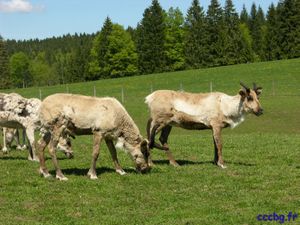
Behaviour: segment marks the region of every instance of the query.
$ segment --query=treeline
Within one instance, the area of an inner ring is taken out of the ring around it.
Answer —
[[[224,8],[217,0],[212,0],[207,10],[203,9],[198,0],[193,0],[186,16],[177,8],[170,8],[167,12],[162,8],[157,0],[153,0],[151,5],[144,12],[142,19],[135,28],[129,27],[125,30],[121,25],[113,23],[110,18],[106,18],[101,30],[95,34],[78,34],[42,40],[30,40],[26,41],[4,40],[0,37],[0,60],[1,88],[35,86],[85,81],[152,73],[219,66],[261,61],[267,61],[300,57],[300,0],[280,0],[277,5],[271,4],[265,14],[260,6],[253,4],[249,13],[244,6],[240,14],[237,13],[231,0],[226,0]]]

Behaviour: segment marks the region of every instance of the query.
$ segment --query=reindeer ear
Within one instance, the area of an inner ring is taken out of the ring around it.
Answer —
[[[247,92],[243,87],[239,92],[239,93],[243,99],[246,98],[247,94]]]
[[[262,88],[260,87],[258,87],[255,91],[258,97],[262,92]]]
[[[149,144],[147,139],[144,139],[141,143],[140,145],[142,150],[147,149],[148,148],[148,144]]]

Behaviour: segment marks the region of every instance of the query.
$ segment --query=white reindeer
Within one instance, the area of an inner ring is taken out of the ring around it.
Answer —
[[[17,129],[4,127],[2,128],[3,134],[3,145],[2,150],[4,153],[8,152],[8,148],[11,148],[12,142],[15,141],[17,150],[23,150],[27,148],[25,139],[26,133],[25,129],[22,129],[22,144],[20,141],[20,137],[19,130]]]
[[[100,142],[104,139],[110,151],[117,172],[121,174],[125,173],[119,163],[117,157],[114,141],[117,147],[121,147],[128,151],[135,163],[137,171],[145,172],[149,170],[147,158],[148,156],[148,142],[142,137],[138,128],[123,106],[115,98],[100,98],[68,94],[54,94],[44,99],[40,108],[40,120],[44,129],[48,131],[38,142],[38,146],[40,163],[40,173],[45,177],[51,176],[48,171],[45,164],[44,150],[47,145],[54,165],[56,170],[56,178],[60,180],[68,180],[63,174],[58,164],[54,146],[56,146],[59,138],[62,134],[68,132],[74,135],[93,135],[93,146],[92,163],[88,173],[89,179],[97,179],[96,168],[96,163],[99,153]]]
[[[214,163],[222,168],[226,168],[222,156],[222,151],[221,130],[224,128],[229,127],[233,128],[245,120],[244,118],[247,113],[252,113],[258,116],[263,113],[259,100],[259,95],[261,94],[262,88],[255,85],[252,90],[242,83],[241,84],[242,88],[237,95],[233,96],[218,92],[210,93],[195,93],[179,92],[167,90],[162,90],[156,91],[146,97],[146,102],[150,110],[151,117],[148,121],[147,127],[147,131],[149,142],[149,146],[152,150],[153,147],[166,151],[170,164],[178,166],[170,150],[167,142],[172,126],[181,127],[185,129],[195,130],[212,129],[215,151]],[[161,145],[155,142],[155,135],[161,131],[160,139]]]
[[[38,161],[38,157],[36,157],[35,150],[35,139],[34,132],[39,131],[40,127],[40,123],[38,115],[40,104],[41,106],[41,102],[38,98],[33,98],[27,99],[16,93],[6,94],[0,92],[0,126],[8,128],[19,129],[24,129],[29,143],[29,153],[28,160]],[[68,157],[72,157],[73,155],[70,142],[65,135],[64,138],[66,139],[61,138],[59,142],[60,144],[58,147],[65,149],[65,153]],[[3,151],[5,152],[7,151],[6,144],[6,140],[4,137],[4,145]],[[4,132],[4,136],[6,136]]]

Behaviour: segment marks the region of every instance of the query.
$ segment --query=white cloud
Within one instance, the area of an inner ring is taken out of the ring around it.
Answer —
[[[36,10],[40,10],[44,8],[41,6],[34,6],[27,0],[0,0],[0,12],[31,12]]]

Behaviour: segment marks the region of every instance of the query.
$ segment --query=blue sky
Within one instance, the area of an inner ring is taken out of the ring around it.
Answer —
[[[18,40],[36,38],[42,39],[54,36],[60,36],[68,33],[72,34],[76,33],[94,33],[101,29],[103,22],[108,15],[114,23],[118,23],[126,27],[130,25],[134,27],[142,18],[144,10],[151,4],[152,0],[0,0],[0,35],[5,39],[16,39]],[[253,2],[262,7],[265,13],[271,3],[277,4],[278,0],[233,0],[236,10],[240,12],[244,3],[249,12]],[[192,0],[160,0],[159,2],[164,9],[168,9],[171,7],[179,7],[185,16],[187,10],[191,5]],[[200,0],[200,3],[206,10],[211,0]],[[224,7],[225,0],[218,0]]]

